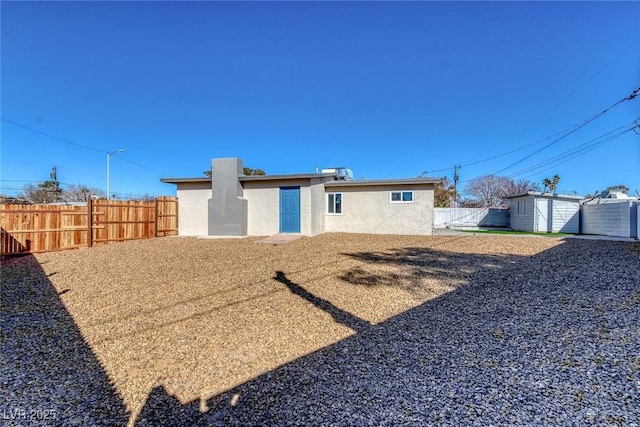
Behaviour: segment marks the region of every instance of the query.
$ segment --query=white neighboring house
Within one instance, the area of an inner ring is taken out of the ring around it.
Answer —
[[[311,236],[326,232],[341,232],[387,234],[430,235],[433,229],[434,187],[441,180],[433,178],[415,178],[357,181],[350,179],[349,173],[332,169],[330,173],[318,173],[279,175],[244,176],[242,161],[236,158],[212,159],[212,177],[186,178],[162,178],[163,182],[177,185],[178,209],[178,234],[185,236],[264,236],[282,233],[302,234]]]
[[[580,232],[580,202],[584,197],[573,195],[544,193],[529,191],[528,192],[508,197],[510,201],[510,228],[517,231],[540,232],[557,232],[577,234]]]

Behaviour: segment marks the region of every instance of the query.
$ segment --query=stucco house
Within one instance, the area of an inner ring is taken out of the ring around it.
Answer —
[[[513,230],[535,232],[557,232],[578,234],[580,230],[580,201],[584,198],[574,195],[556,194],[528,191],[528,192],[508,197],[510,201],[510,226]]]
[[[162,182],[176,185],[179,206],[178,234],[185,236],[266,236],[281,233],[295,233],[311,236],[326,232],[425,235],[433,234],[434,186],[440,180],[431,178],[388,179],[382,180],[353,180],[338,173],[311,173],[278,175],[244,176],[242,160],[235,158],[212,159],[212,177],[184,178],[161,178]]]

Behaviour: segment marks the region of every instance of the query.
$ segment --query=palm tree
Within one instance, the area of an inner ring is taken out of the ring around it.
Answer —
[[[543,182],[544,187],[549,191],[547,192],[555,193],[555,191],[560,180],[560,179],[559,175],[555,174],[551,179],[547,178],[544,178],[542,184]]]

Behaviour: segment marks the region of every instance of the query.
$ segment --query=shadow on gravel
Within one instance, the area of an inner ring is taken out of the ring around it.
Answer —
[[[0,400],[5,402],[1,418],[2,425],[126,425],[129,416],[121,398],[111,383],[106,373],[87,344],[35,257],[29,255],[1,260],[2,277],[0,317],[2,326],[2,356],[0,360],[0,375],[2,383],[0,390]],[[72,291],[68,289],[60,293]]]
[[[464,272],[465,283],[457,289],[369,328],[362,328],[357,334],[280,367],[206,401],[209,411],[198,413],[195,402],[182,406],[162,389],[156,389],[144,408],[140,424],[176,420],[191,425],[604,425],[628,425],[637,421],[640,405],[640,260],[625,243],[566,240],[563,244],[529,258],[497,258],[493,266]],[[352,254],[373,267],[391,263],[426,269],[439,258],[444,276],[447,265],[455,275],[456,255],[405,248],[394,254]],[[340,319],[337,307],[313,295],[277,272],[275,277],[293,292]],[[396,280],[377,270],[373,283],[388,285]]]
[[[465,284],[471,276],[481,270],[492,270],[502,268],[517,261],[521,256],[479,254],[467,254],[422,247],[409,247],[380,252],[370,252],[346,253],[342,254],[362,262],[362,266],[353,268],[340,275],[340,279],[353,285],[369,287],[386,286],[403,289],[419,298],[427,297],[430,292],[430,285],[429,280],[436,280],[440,285],[445,284],[451,290],[461,284]],[[385,271],[385,266],[401,267],[391,272]]]
[[[315,306],[331,315],[335,322],[339,323],[353,330],[357,333],[361,333],[365,332],[371,328],[371,324],[368,322],[352,314],[337,307],[328,301],[320,298],[314,295],[299,285],[288,279],[283,271],[277,271],[274,279],[283,284],[294,294],[302,298],[311,303]]]

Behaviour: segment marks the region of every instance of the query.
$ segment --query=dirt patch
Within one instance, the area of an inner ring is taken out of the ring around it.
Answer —
[[[63,252],[40,254],[36,258],[83,337],[112,381],[134,420],[153,389],[160,386],[183,403],[207,399],[286,363],[336,342],[425,302],[465,285],[472,275],[507,267],[521,257],[528,257],[562,244],[562,239],[525,239],[473,236],[384,236],[341,234],[325,234],[313,238],[305,237],[285,245],[255,245],[257,238],[215,240],[169,237]]]

